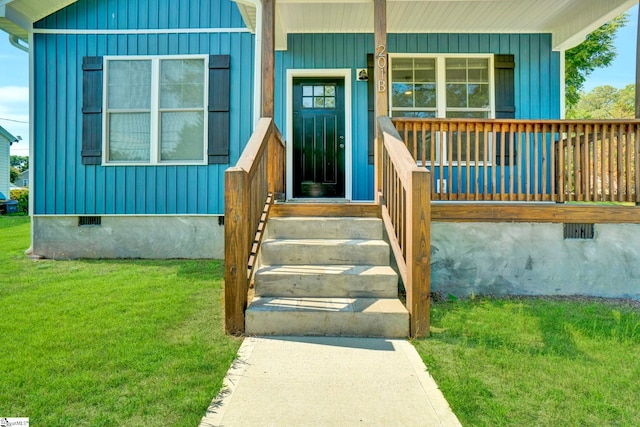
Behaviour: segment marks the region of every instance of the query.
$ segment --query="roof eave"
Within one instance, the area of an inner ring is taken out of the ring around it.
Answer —
[[[28,41],[28,37],[33,25],[32,21],[27,17],[13,8],[10,1],[6,3],[0,4],[0,29],[15,37],[24,41]]]

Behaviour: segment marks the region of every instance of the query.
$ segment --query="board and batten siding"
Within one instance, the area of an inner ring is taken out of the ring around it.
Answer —
[[[35,192],[33,196],[34,215],[107,215],[114,214],[151,215],[174,214],[182,215],[223,214],[223,188],[224,170],[230,165],[110,166],[81,165],[82,113],[82,57],[87,56],[120,55],[154,55],[227,54],[231,55],[230,136],[230,163],[234,165],[251,134],[253,116],[254,36],[246,31],[236,5],[228,0],[158,0],[81,0],[36,23],[33,40],[34,70],[34,112],[35,126],[33,162],[34,166]],[[72,30],[132,30],[122,34],[74,34]],[[135,33],[147,29],[176,29],[175,33]],[[210,32],[186,33],[179,30],[199,28],[214,29]],[[47,34],[45,29],[70,30],[69,34]],[[235,29],[231,31],[214,31],[225,28]]]
[[[387,49],[389,53],[431,53],[436,54],[461,53],[512,54],[515,58],[515,117],[521,119],[560,119],[560,53],[552,51],[551,34],[388,34]],[[329,68],[352,68],[352,89],[353,191],[353,200],[373,200],[373,166],[368,163],[367,83],[356,80],[356,68],[367,68],[367,53],[374,53],[374,34],[290,34],[288,38],[288,50],[276,53],[276,121],[280,129],[286,129],[286,73],[288,69]]]

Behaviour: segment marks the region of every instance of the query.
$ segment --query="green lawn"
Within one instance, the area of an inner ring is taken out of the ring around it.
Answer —
[[[606,301],[541,299],[478,299],[463,301],[435,303],[432,308],[432,338],[413,342],[462,424],[466,426],[639,426],[640,419],[640,310],[621,303],[613,304]]]
[[[130,260],[32,261],[23,254],[29,243],[29,220],[25,217],[0,217],[0,384],[0,417],[29,417],[33,425],[44,426],[64,425],[121,426],[197,425],[208,405],[220,388],[226,371],[235,357],[241,341],[224,335],[222,328],[222,263],[218,261],[152,261]]]

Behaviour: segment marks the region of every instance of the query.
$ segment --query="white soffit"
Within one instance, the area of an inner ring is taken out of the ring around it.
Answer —
[[[553,46],[557,49],[569,48],[580,43],[588,33],[637,4],[636,0],[423,0],[388,0],[387,9],[388,18],[387,31],[393,33],[551,33],[553,37]],[[373,32],[373,0],[276,0],[276,47],[280,49],[286,48],[285,33],[338,33],[342,32],[369,33]],[[249,28],[255,30],[255,7],[247,5],[240,8]]]
[[[0,29],[23,40],[28,40],[28,34],[32,28],[33,23],[71,4],[78,0],[0,0]]]

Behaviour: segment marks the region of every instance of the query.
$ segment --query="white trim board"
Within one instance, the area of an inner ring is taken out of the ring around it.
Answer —
[[[352,69],[344,68],[346,69],[289,69],[286,73],[286,139],[287,143],[286,148],[286,162],[287,166],[286,175],[286,197],[288,200],[292,198],[293,178],[293,170],[292,166],[293,158],[293,79],[299,77],[322,78],[344,78],[345,112],[345,200],[352,200],[352,183],[353,163],[352,156],[353,148],[352,141],[353,137],[352,132]]]
[[[75,35],[137,35],[170,34],[215,33],[250,33],[250,30],[246,28],[186,28],[164,29],[125,29],[119,30],[113,29],[39,29],[35,28],[31,31],[35,34]]]

